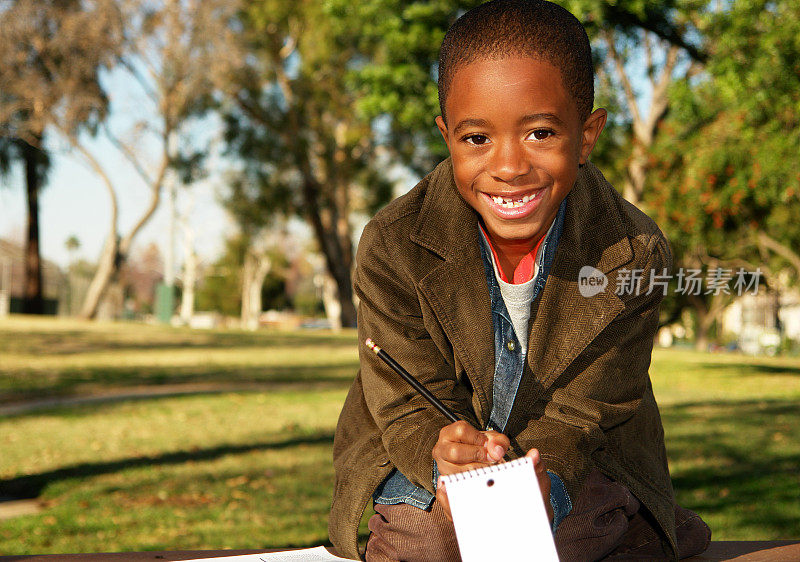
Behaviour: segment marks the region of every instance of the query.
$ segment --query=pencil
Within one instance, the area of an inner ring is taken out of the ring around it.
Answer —
[[[414,388],[418,392],[447,418],[452,422],[461,421],[452,411],[424,387],[420,382],[398,363],[385,351],[375,344],[371,338],[367,338],[365,342],[366,346],[371,350]]]

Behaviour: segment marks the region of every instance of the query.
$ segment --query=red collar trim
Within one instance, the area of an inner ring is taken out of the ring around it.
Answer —
[[[505,273],[502,269],[496,252],[491,242],[492,241],[479,221],[479,226],[487,241],[493,255],[494,261],[501,279],[506,283],[519,284],[530,281],[534,277],[536,257],[539,249],[546,236],[546,234],[541,237],[534,249],[525,256],[523,258],[513,272],[512,281],[509,281]]]

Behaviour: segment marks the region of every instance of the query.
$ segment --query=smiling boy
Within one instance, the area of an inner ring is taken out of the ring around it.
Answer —
[[[354,285],[358,295],[361,367],[343,407],[334,442],[336,481],[329,527],[332,542],[345,556],[358,557],[357,524],[371,497],[376,513],[370,520],[366,560],[459,560],[445,492],[436,488],[437,475],[458,472],[527,454],[533,458],[562,560],[591,560],[615,553],[634,557],[677,558],[703,551],[711,535],[698,516],[676,506],[667,467],[662,428],[648,373],[662,292],[649,287],[648,272],[663,275],[671,266],[671,253],[663,234],[651,220],[619,196],[588,159],[607,119],[604,109],[593,110],[593,69],[588,37],[579,22],[561,7],[539,0],[492,1],[467,12],[448,30],[440,54],[439,95],[442,115],[435,119],[451,155],[406,195],[386,206],[366,227],[359,246]],[[465,421],[451,424],[364,347],[364,339],[372,337]],[[579,271],[587,265],[607,277],[609,289],[587,298],[579,290]],[[646,271],[641,290],[618,295],[613,290],[625,269]]]

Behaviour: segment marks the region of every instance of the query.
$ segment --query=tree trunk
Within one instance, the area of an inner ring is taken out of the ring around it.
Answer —
[[[354,304],[352,288],[351,274],[349,265],[345,266],[341,264],[334,273],[338,296],[341,307],[340,318],[341,316],[341,326],[351,328],[356,327],[357,321],[357,312]]]
[[[25,142],[22,149],[25,166],[27,201],[27,226],[25,256],[25,280],[22,311],[27,314],[44,314],[41,262],[39,239],[39,204],[38,199],[40,188],[40,172],[39,168],[41,158],[40,149]]]
[[[341,323],[342,315],[341,304],[338,295],[338,289],[332,277],[328,274],[320,274],[318,284],[321,290],[324,310],[331,328],[335,331],[341,330]]]
[[[624,187],[623,197],[636,206],[640,205],[645,186],[647,171],[647,147],[643,146],[639,139],[634,139],[634,147],[629,161],[627,167],[627,175]]]
[[[111,232],[108,236],[99,261],[97,270],[92,279],[79,316],[84,319],[89,319],[94,318],[102,298],[113,277],[117,271],[117,264],[119,252],[119,239],[115,232]]]
[[[262,306],[261,293],[264,281],[271,268],[272,262],[269,257],[249,251],[246,255],[242,276],[242,304],[241,321],[243,329],[257,330]]]
[[[121,240],[118,231],[118,204],[114,184],[100,163],[75,136],[67,133],[66,135],[70,142],[86,159],[88,163],[101,178],[109,194],[111,209],[110,231],[98,263],[98,268],[93,278],[81,309],[79,316],[84,319],[91,319],[95,317],[101,300],[110,283],[118,272],[129,254],[135,236],[153,215],[159,203],[161,186],[168,167],[169,157],[166,151],[166,140],[163,147],[161,162],[155,179],[149,180],[130,154],[128,149],[109,134],[109,139],[124,152],[140,173],[150,189],[150,200],[147,208],[128,233]]]
[[[696,307],[695,309],[697,316],[697,320],[695,328],[695,350],[700,351],[708,351],[709,341],[709,333],[711,325],[707,320],[708,316],[708,311],[703,307]]]
[[[702,297],[695,295],[689,295],[688,298],[697,314],[697,318],[695,338],[695,349],[699,351],[708,351],[708,346],[710,342],[709,334],[711,329],[720,317],[730,299],[721,294],[719,295],[712,295],[708,304]]]
[[[197,277],[197,255],[194,248],[194,236],[192,227],[188,223],[184,225],[184,254],[185,256],[183,276],[183,287],[181,299],[180,316],[182,321],[188,325],[194,313],[195,288]]]

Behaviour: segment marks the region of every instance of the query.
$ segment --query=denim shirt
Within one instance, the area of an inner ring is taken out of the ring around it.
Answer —
[[[481,241],[480,246],[489,291],[494,330],[496,364],[493,380],[493,404],[487,428],[502,432],[509,418],[521,378],[527,352],[520,344],[500,291],[500,287],[495,276],[491,254]],[[378,487],[372,496],[376,504],[393,504],[404,503],[426,510],[432,503],[434,496],[423,488],[414,485],[401,473],[394,469]],[[543,291],[563,227],[566,201],[562,201],[552,229],[543,243],[542,251],[543,259],[534,283],[533,300]],[[571,511],[572,505],[564,484],[555,473],[548,471],[551,482],[550,502],[554,513],[553,532],[564,517]],[[435,489],[438,478],[438,471],[434,460],[433,485]]]

